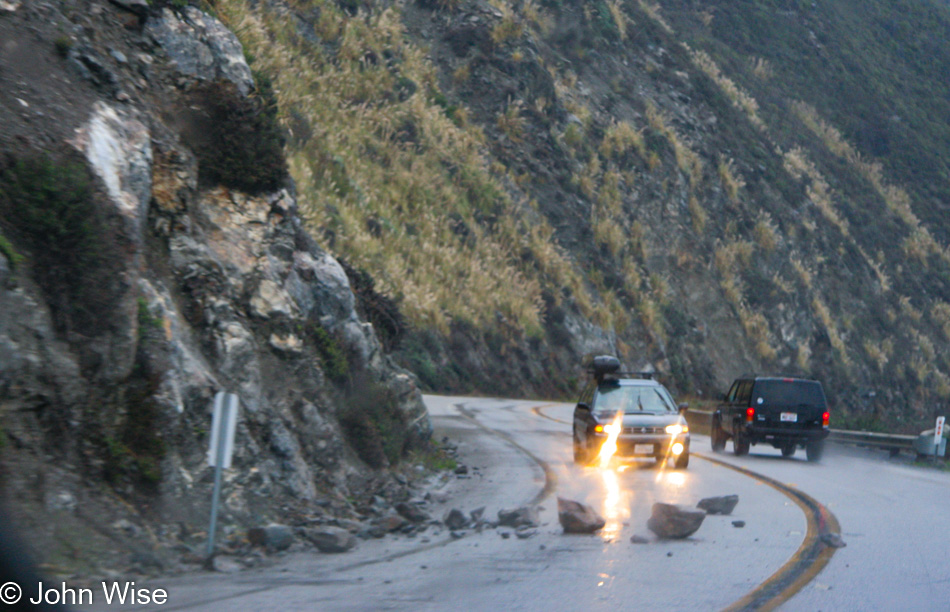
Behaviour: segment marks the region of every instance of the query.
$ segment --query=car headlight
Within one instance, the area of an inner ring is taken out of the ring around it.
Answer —
[[[687,425],[678,424],[674,424],[666,427],[665,429],[666,433],[675,436],[683,433],[687,433],[689,430]]]

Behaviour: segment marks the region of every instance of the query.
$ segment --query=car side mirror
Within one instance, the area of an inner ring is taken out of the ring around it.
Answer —
[[[687,411],[689,406],[688,403],[680,403],[678,406],[678,410],[680,414],[685,414]]]
[[[590,407],[587,403],[583,402],[582,402],[577,404],[577,409],[589,411]]]

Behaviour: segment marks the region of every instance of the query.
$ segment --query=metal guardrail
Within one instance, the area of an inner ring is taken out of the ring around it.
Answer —
[[[901,450],[915,451],[915,442],[919,436],[913,435],[878,433],[832,429],[828,439],[838,443],[889,450],[892,455],[897,455]]]
[[[914,444],[918,436],[914,435],[879,433],[872,432],[831,429],[829,440],[838,443],[887,450],[894,456],[902,451],[916,452]],[[687,418],[691,429],[703,433],[709,433],[710,422],[713,411],[690,409],[687,413]]]

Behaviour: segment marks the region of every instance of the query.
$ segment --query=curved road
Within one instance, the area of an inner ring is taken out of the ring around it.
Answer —
[[[782,459],[778,450],[758,446],[746,457],[710,454],[708,437],[693,435],[693,456],[688,470],[655,469],[650,462],[621,464],[610,470],[578,467],[572,464],[569,421],[573,405],[523,401],[427,396],[437,438],[446,436],[456,444],[470,477],[452,480],[441,487],[449,501],[431,504],[428,511],[437,518],[455,506],[467,512],[485,505],[487,518],[494,519],[498,510],[540,500],[542,525],[531,538],[519,539],[507,528],[489,529],[457,539],[435,529],[413,539],[404,536],[364,542],[348,555],[292,554],[275,567],[229,575],[209,574],[156,582],[168,590],[169,602],[155,610],[305,610],[542,610],[625,609],[712,610],[732,607],[792,559],[810,532],[805,513],[791,498],[766,483],[702,458],[702,454],[795,487],[824,505],[838,518],[847,547],[822,554],[828,565],[805,576],[793,592],[770,602],[785,610],[950,610],[950,473],[899,465],[871,452],[829,449],[820,465],[806,462],[802,450],[793,459]],[[657,541],[645,526],[655,501],[693,505],[704,496],[738,494],[741,500],[731,517],[709,516],[695,536],[681,541]],[[563,536],[556,515],[556,495],[589,503],[607,519],[607,525],[598,536]],[[633,534],[648,538],[648,544],[631,544]],[[733,527],[733,520],[745,521],[744,528]]]

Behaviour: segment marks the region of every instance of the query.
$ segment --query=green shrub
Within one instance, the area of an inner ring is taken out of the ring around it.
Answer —
[[[161,317],[157,317],[151,314],[147,301],[142,297],[137,298],[138,312],[138,316],[139,334],[143,333],[147,328],[159,329],[163,329],[163,320]]]
[[[317,349],[321,356],[324,372],[330,380],[338,384],[343,384],[348,380],[350,371],[349,364],[344,351],[337,340],[325,329],[316,324],[308,323],[304,329],[307,336]]]
[[[108,313],[120,289],[114,269],[121,264],[121,256],[116,250],[117,238],[96,203],[92,179],[85,165],[78,161],[57,161],[44,154],[11,159],[0,165],[0,224],[13,241],[31,254],[32,273],[44,292],[59,330],[82,328],[87,336],[109,323]]]
[[[54,44],[57,54],[61,57],[66,58],[73,46],[73,42],[69,37],[62,35],[55,39]]]
[[[443,447],[436,442],[430,440],[422,449],[413,455],[412,459],[423,466],[427,469],[435,471],[450,471],[455,470],[458,466],[457,460],[450,455]]]
[[[243,97],[231,83],[214,83],[198,85],[191,93],[192,106],[202,110],[190,113],[183,135],[198,157],[200,182],[206,186],[219,184],[251,194],[257,194],[278,189],[287,177],[287,167],[283,152],[285,138],[277,120],[277,106],[269,79],[257,76],[258,90],[255,96]]]
[[[9,261],[11,269],[15,270],[17,265],[23,261],[23,256],[16,252],[13,246],[10,242],[4,235],[0,234],[0,253]]]
[[[340,423],[348,441],[363,461],[372,467],[377,469],[398,464],[405,453],[409,439],[407,423],[405,417],[399,409],[395,394],[382,383],[360,380],[351,385],[345,401],[346,405],[340,416]]]
[[[161,464],[167,452],[167,446],[162,434],[162,407],[155,401],[154,396],[160,386],[161,376],[146,366],[143,350],[140,346],[133,372],[123,384],[122,389],[114,408],[117,414],[111,418],[112,422],[93,435],[98,442],[103,460],[103,478],[114,486],[124,482],[131,482],[151,490],[162,480]]]

